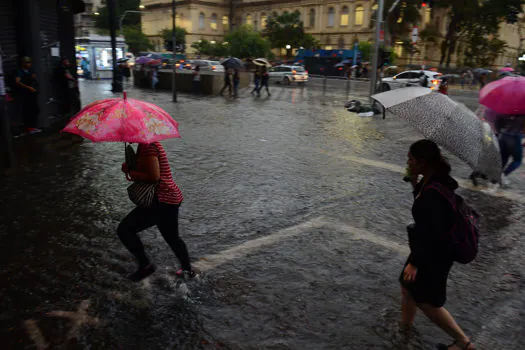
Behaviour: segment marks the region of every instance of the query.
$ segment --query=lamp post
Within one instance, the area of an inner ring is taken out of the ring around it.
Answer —
[[[287,46],[286,44],[287,55],[286,53],[287,57],[287,61],[289,59],[290,55],[291,45],[289,44]]]
[[[116,22],[115,24],[116,18],[116,0],[107,0],[108,11],[108,15],[110,34],[111,39],[112,57],[113,80],[112,81],[112,92],[122,92],[123,88],[121,82],[117,77],[117,65],[116,42]]]
[[[173,102],[177,102],[176,78],[176,1],[172,0],[172,45],[173,53],[172,76],[172,100]]]
[[[120,34],[123,38],[124,37],[123,28],[123,22],[125,18],[128,13],[142,13],[140,14],[147,13],[151,13],[151,12],[132,10],[126,10],[119,18],[119,26]],[[145,8],[144,5],[141,5],[140,8]]]
[[[370,95],[375,95],[378,72],[379,54],[381,31],[383,23],[384,0],[378,0],[379,6],[377,12],[374,49],[373,53],[372,68],[370,86]]]

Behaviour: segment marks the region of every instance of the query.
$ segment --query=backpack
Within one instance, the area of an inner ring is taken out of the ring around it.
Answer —
[[[479,214],[473,208],[469,206],[461,196],[456,194],[452,191],[438,183],[432,183],[424,190],[433,189],[439,192],[450,204],[454,212],[455,220],[452,230],[443,238],[450,250],[453,260],[462,264],[467,264],[473,261],[477,254],[480,234],[478,225],[479,223]]]

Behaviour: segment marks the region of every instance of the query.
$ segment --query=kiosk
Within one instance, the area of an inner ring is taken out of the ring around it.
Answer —
[[[79,37],[75,38],[77,65],[79,76],[83,75],[83,72],[79,64],[84,56],[88,60],[92,79],[112,79],[112,63],[111,40],[110,36],[91,35],[87,37]],[[126,46],[124,38],[120,37],[117,37],[117,59],[123,58],[126,52]]]

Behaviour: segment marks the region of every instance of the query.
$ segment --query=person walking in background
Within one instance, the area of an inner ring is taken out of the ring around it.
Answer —
[[[419,81],[421,86],[427,88],[428,88],[428,78],[426,74],[422,71],[420,73]]]
[[[414,200],[412,211],[414,223],[408,227],[410,254],[404,266],[399,279],[402,289],[402,315],[401,326],[402,330],[407,330],[412,326],[418,308],[434,323],[454,339],[454,344],[449,346],[440,345],[439,349],[468,350],[476,349],[470,340],[445,308],[447,281],[449,273],[454,261],[449,248],[441,237],[450,233],[456,222],[456,215],[448,199],[437,188],[441,188],[452,193],[458,188],[458,183],[450,176],[451,168],[448,162],[444,159],[438,146],[430,140],[421,140],[411,145],[408,156],[408,172],[413,188]],[[418,182],[419,175],[423,175],[423,179]]]
[[[480,88],[481,90],[486,84],[487,79],[487,75],[486,73],[482,73],[479,78]]]
[[[221,90],[220,95],[222,96],[225,90],[228,89],[229,91],[229,95],[231,98],[232,94],[231,72],[229,68],[225,70],[224,77],[224,84],[222,89]]]
[[[151,74],[151,86],[152,90],[156,91],[156,87],[159,81],[158,76],[158,66],[152,66],[151,69],[150,76]]]
[[[269,74],[266,67],[263,67],[261,74],[261,84],[258,91],[257,90],[257,94],[258,98],[260,96],[260,92],[262,88],[266,88],[266,91],[269,97],[271,94],[269,90]]]
[[[89,62],[86,57],[82,57],[80,65],[83,72],[82,77],[86,79],[91,79],[91,75],[90,71]]]
[[[238,97],[238,90],[240,81],[240,77],[239,70],[237,69],[235,69],[233,75],[233,88],[234,94],[233,92],[233,97]]]
[[[495,123],[497,129],[500,149],[502,160],[503,174],[501,183],[505,186],[511,185],[508,177],[509,175],[520,167],[522,163],[523,152],[523,148],[522,144],[523,140],[523,134],[525,127],[525,116],[512,116],[510,117],[502,117]],[[508,164],[510,157],[512,157],[512,162]]]
[[[254,88],[251,92],[251,94],[258,92],[261,80],[261,73],[259,69],[260,68],[256,68],[255,72],[254,73],[254,83],[255,87]]]
[[[200,92],[201,74],[200,76],[200,66],[198,65],[197,64],[193,72],[193,78],[194,92],[195,94],[199,94]]]
[[[56,84],[59,103],[59,113],[64,118],[69,118],[77,110],[80,105],[78,87],[78,83],[71,70],[69,59],[65,57],[61,61],[60,65],[56,68],[55,73]]]
[[[23,120],[24,127],[29,135],[43,131],[36,127],[40,110],[39,109],[37,97],[38,97],[38,84],[36,79],[36,75],[32,69],[32,60],[28,57],[24,57],[21,63],[21,67],[17,72],[15,83],[17,87],[15,97],[20,107]]]
[[[138,263],[138,269],[128,277],[133,281],[139,281],[151,275],[156,269],[144,251],[144,247],[138,235],[139,232],[156,225],[163,237],[175,254],[182,267],[176,272],[176,276],[190,278],[196,275],[192,269],[186,244],[179,236],[178,220],[179,208],[183,200],[182,192],[174,181],[165,150],[159,142],[149,144],[139,144],[136,156],[136,165],[132,167],[125,162],[122,166],[122,170],[130,181],[135,181],[151,183],[157,183],[154,202],[149,207],[138,206],[129,213],[120,223],[117,229],[117,233],[124,246],[134,255]]]

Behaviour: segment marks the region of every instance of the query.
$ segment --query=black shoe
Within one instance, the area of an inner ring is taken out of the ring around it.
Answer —
[[[147,266],[140,268],[135,272],[130,275],[129,274],[129,279],[134,282],[138,282],[149,276],[154,273],[156,269],[155,265],[151,264],[147,265]]]

